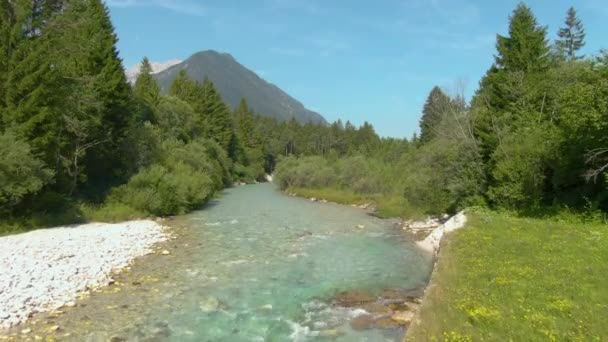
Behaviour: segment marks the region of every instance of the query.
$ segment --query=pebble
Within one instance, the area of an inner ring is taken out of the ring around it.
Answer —
[[[168,250],[164,250],[160,253],[163,255],[170,255],[171,254]]]
[[[137,257],[154,252],[152,248],[155,243],[166,241],[166,237],[163,227],[153,221],[132,221],[127,223],[111,224],[93,223],[84,225],[38,230],[26,233],[0,237],[0,265],[4,265],[0,274],[0,330],[6,329],[24,322],[34,313],[55,310],[63,306],[70,307],[73,301],[83,295],[86,291],[107,285],[113,271],[125,268]]]
[[[414,312],[407,311],[403,311],[401,312],[395,312],[391,317],[392,320],[399,323],[404,324],[409,324],[412,320],[414,317]]]
[[[22,330],[21,329],[21,334],[28,334],[32,332],[33,331],[29,328],[27,328]]]

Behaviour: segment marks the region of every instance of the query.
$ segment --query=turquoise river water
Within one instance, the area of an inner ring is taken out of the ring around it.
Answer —
[[[368,215],[360,209],[332,204],[324,204],[287,196],[278,191],[273,184],[258,184],[230,189],[203,210],[172,220],[178,238],[162,246],[172,252],[167,256],[154,255],[142,258],[130,270],[117,275],[115,284],[78,302],[76,307],[57,313],[40,316],[30,323],[34,334],[43,335],[49,325],[61,327],[53,336],[58,340],[93,341],[327,341],[395,341],[401,339],[404,331],[397,329],[352,330],[347,321],[361,309],[340,308],[330,303],[339,291],[360,290],[375,294],[389,288],[408,290],[425,286],[432,266],[430,259],[417,250],[401,231],[388,222]],[[328,337],[320,333],[329,328],[340,331],[340,335]]]

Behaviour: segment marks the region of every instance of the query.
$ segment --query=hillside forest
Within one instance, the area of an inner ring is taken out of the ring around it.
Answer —
[[[389,216],[452,212],[468,206],[486,206],[530,213],[563,208],[593,212],[608,211],[608,191],[604,172],[608,158],[608,55],[601,52],[590,57],[578,54],[586,39],[583,25],[572,8],[556,37],[551,37],[526,5],[520,4],[511,15],[508,36],[497,35],[496,58],[469,103],[462,94],[452,94],[437,87],[431,89],[420,123],[420,134],[409,139],[381,138],[368,122],[357,128],[351,123],[314,124],[270,119],[250,110],[245,99],[234,110],[227,105],[211,81],[195,82],[183,72],[172,83],[167,95],[162,93],[153,76],[149,61],[144,57],[136,83],[129,85],[116,47],[117,39],[106,5],[100,0],[0,0],[0,218],[0,231],[13,231],[57,224],[180,214],[201,207],[220,190],[237,182],[253,182],[276,170],[277,181],[283,189],[323,189],[336,195],[376,200]]]
[[[608,209],[608,195],[605,171],[608,167],[608,54],[603,51],[584,57],[579,51],[585,44],[586,31],[574,8],[568,10],[562,27],[553,35],[539,23],[529,7],[521,2],[510,15],[508,35],[497,35],[495,60],[486,73],[469,103],[459,91],[452,93],[436,87],[431,90],[423,109],[420,124],[420,135],[404,141],[381,139],[372,134],[356,152],[331,148],[329,153],[302,158],[288,157],[277,168],[279,183],[283,188],[304,189],[326,189],[320,194],[346,202],[379,197],[380,209],[388,209],[388,213],[405,216],[454,212],[463,208],[479,206],[531,215],[545,215],[563,211],[585,213],[601,218]]]

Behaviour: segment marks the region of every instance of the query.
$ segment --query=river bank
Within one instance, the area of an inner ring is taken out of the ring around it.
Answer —
[[[47,338],[65,341],[94,341],[159,340],[191,341],[210,340],[247,341],[263,340],[298,341],[359,341],[399,341],[403,336],[403,327],[412,316],[407,312],[414,306],[430,273],[430,262],[398,228],[389,222],[368,215],[358,208],[320,203],[285,196],[268,183],[229,189],[202,210],[166,221],[171,226],[172,240],[159,245],[170,254],[156,253],[137,259],[132,267],[113,277],[115,282],[76,302],[76,306],[38,315],[8,332],[8,340]]]
[[[432,274],[428,283],[416,296],[410,296],[401,309],[400,315],[401,323],[406,327],[409,335],[409,328],[413,323],[420,327],[420,309],[424,305],[437,277],[437,264],[440,257],[440,249],[442,241],[445,235],[464,228],[467,222],[467,217],[463,211],[453,216],[444,215],[440,217],[428,217],[423,220],[406,220],[403,216],[393,219],[396,226],[407,234],[416,244],[422,250],[433,258]],[[377,215],[380,206],[390,203],[395,206],[395,201],[371,199],[342,191],[335,191],[295,188],[285,190],[288,195],[306,198],[313,202],[317,202],[352,206],[365,211],[370,215]],[[371,327],[375,324],[374,319],[370,319],[368,314],[364,314],[359,317]],[[387,211],[385,206],[384,212],[398,213],[403,211],[392,207]],[[382,323],[385,317],[375,318]],[[358,321],[358,316],[354,322]]]
[[[74,306],[76,299],[92,290],[113,283],[112,275],[131,264],[134,259],[152,252],[155,244],[167,240],[169,235],[165,228],[155,221],[132,221],[115,224],[94,223],[45,229],[0,238],[0,264],[2,268],[0,275],[0,331],[22,323],[36,313],[52,311],[65,306]]]
[[[605,223],[586,219],[574,215],[539,219],[518,217],[503,213],[479,210],[469,213],[468,228],[451,235],[444,243],[418,317],[412,324],[408,333],[408,340],[415,341],[438,340],[462,341],[481,340],[508,340],[599,341],[608,336],[608,329],[604,321],[608,314],[608,292],[605,284],[608,255],[608,228]]]

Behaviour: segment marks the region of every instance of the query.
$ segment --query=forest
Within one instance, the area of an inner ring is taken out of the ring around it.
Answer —
[[[210,81],[194,82],[183,73],[174,81],[168,94],[164,95],[153,77],[149,60],[144,57],[139,76],[133,86],[128,83],[116,45],[117,39],[107,8],[101,0],[59,0],[13,1],[2,0],[0,11],[0,186],[0,231],[9,232],[46,226],[96,220],[114,221],[140,217],[173,215],[199,208],[220,190],[237,182],[253,182],[272,172],[281,155],[345,155],[377,147],[381,141],[368,123],[360,128],[338,122],[330,126],[278,121],[257,115],[249,109],[245,100],[233,111],[225,103]],[[396,147],[408,142],[394,141]]]
[[[605,173],[608,161],[608,53],[601,51],[589,57],[578,53],[585,44],[586,31],[574,8],[568,10],[565,22],[553,38],[537,20],[529,7],[520,3],[510,17],[508,36],[497,35],[495,61],[483,78],[469,103],[459,91],[451,93],[438,87],[432,89],[424,106],[420,123],[420,135],[404,141],[381,139],[374,136],[345,154],[334,148],[320,157],[287,158],[277,167],[277,177],[282,188],[308,193],[302,189],[315,189],[322,194],[343,201],[380,198],[390,213],[405,216],[453,212],[469,207],[485,207],[516,212],[526,215],[544,215],[563,211],[582,212],[602,217],[608,208],[608,194]]]
[[[527,6],[521,3],[511,15],[508,36],[497,35],[495,63],[490,67],[470,103],[460,94],[433,87],[422,110],[419,135],[410,139],[380,138],[368,122],[359,127],[338,121],[328,125],[279,121],[258,115],[249,109],[245,99],[232,111],[210,81],[194,82],[183,72],[173,83],[168,94],[162,94],[152,75],[151,63],[145,57],[136,83],[129,85],[116,46],[117,40],[106,5],[100,0],[68,0],[2,1],[0,12],[0,141],[0,211],[4,231],[91,220],[118,220],[145,216],[181,214],[201,206],[220,190],[237,182],[255,182],[276,171],[278,184],[284,189],[314,189],[342,201],[372,199],[387,216],[437,214],[474,206],[511,210],[531,214],[565,209],[598,213],[608,210],[608,194],[604,172],[608,159],[608,54],[601,52],[589,57],[578,54],[586,39],[583,25],[572,8],[553,42]]]

